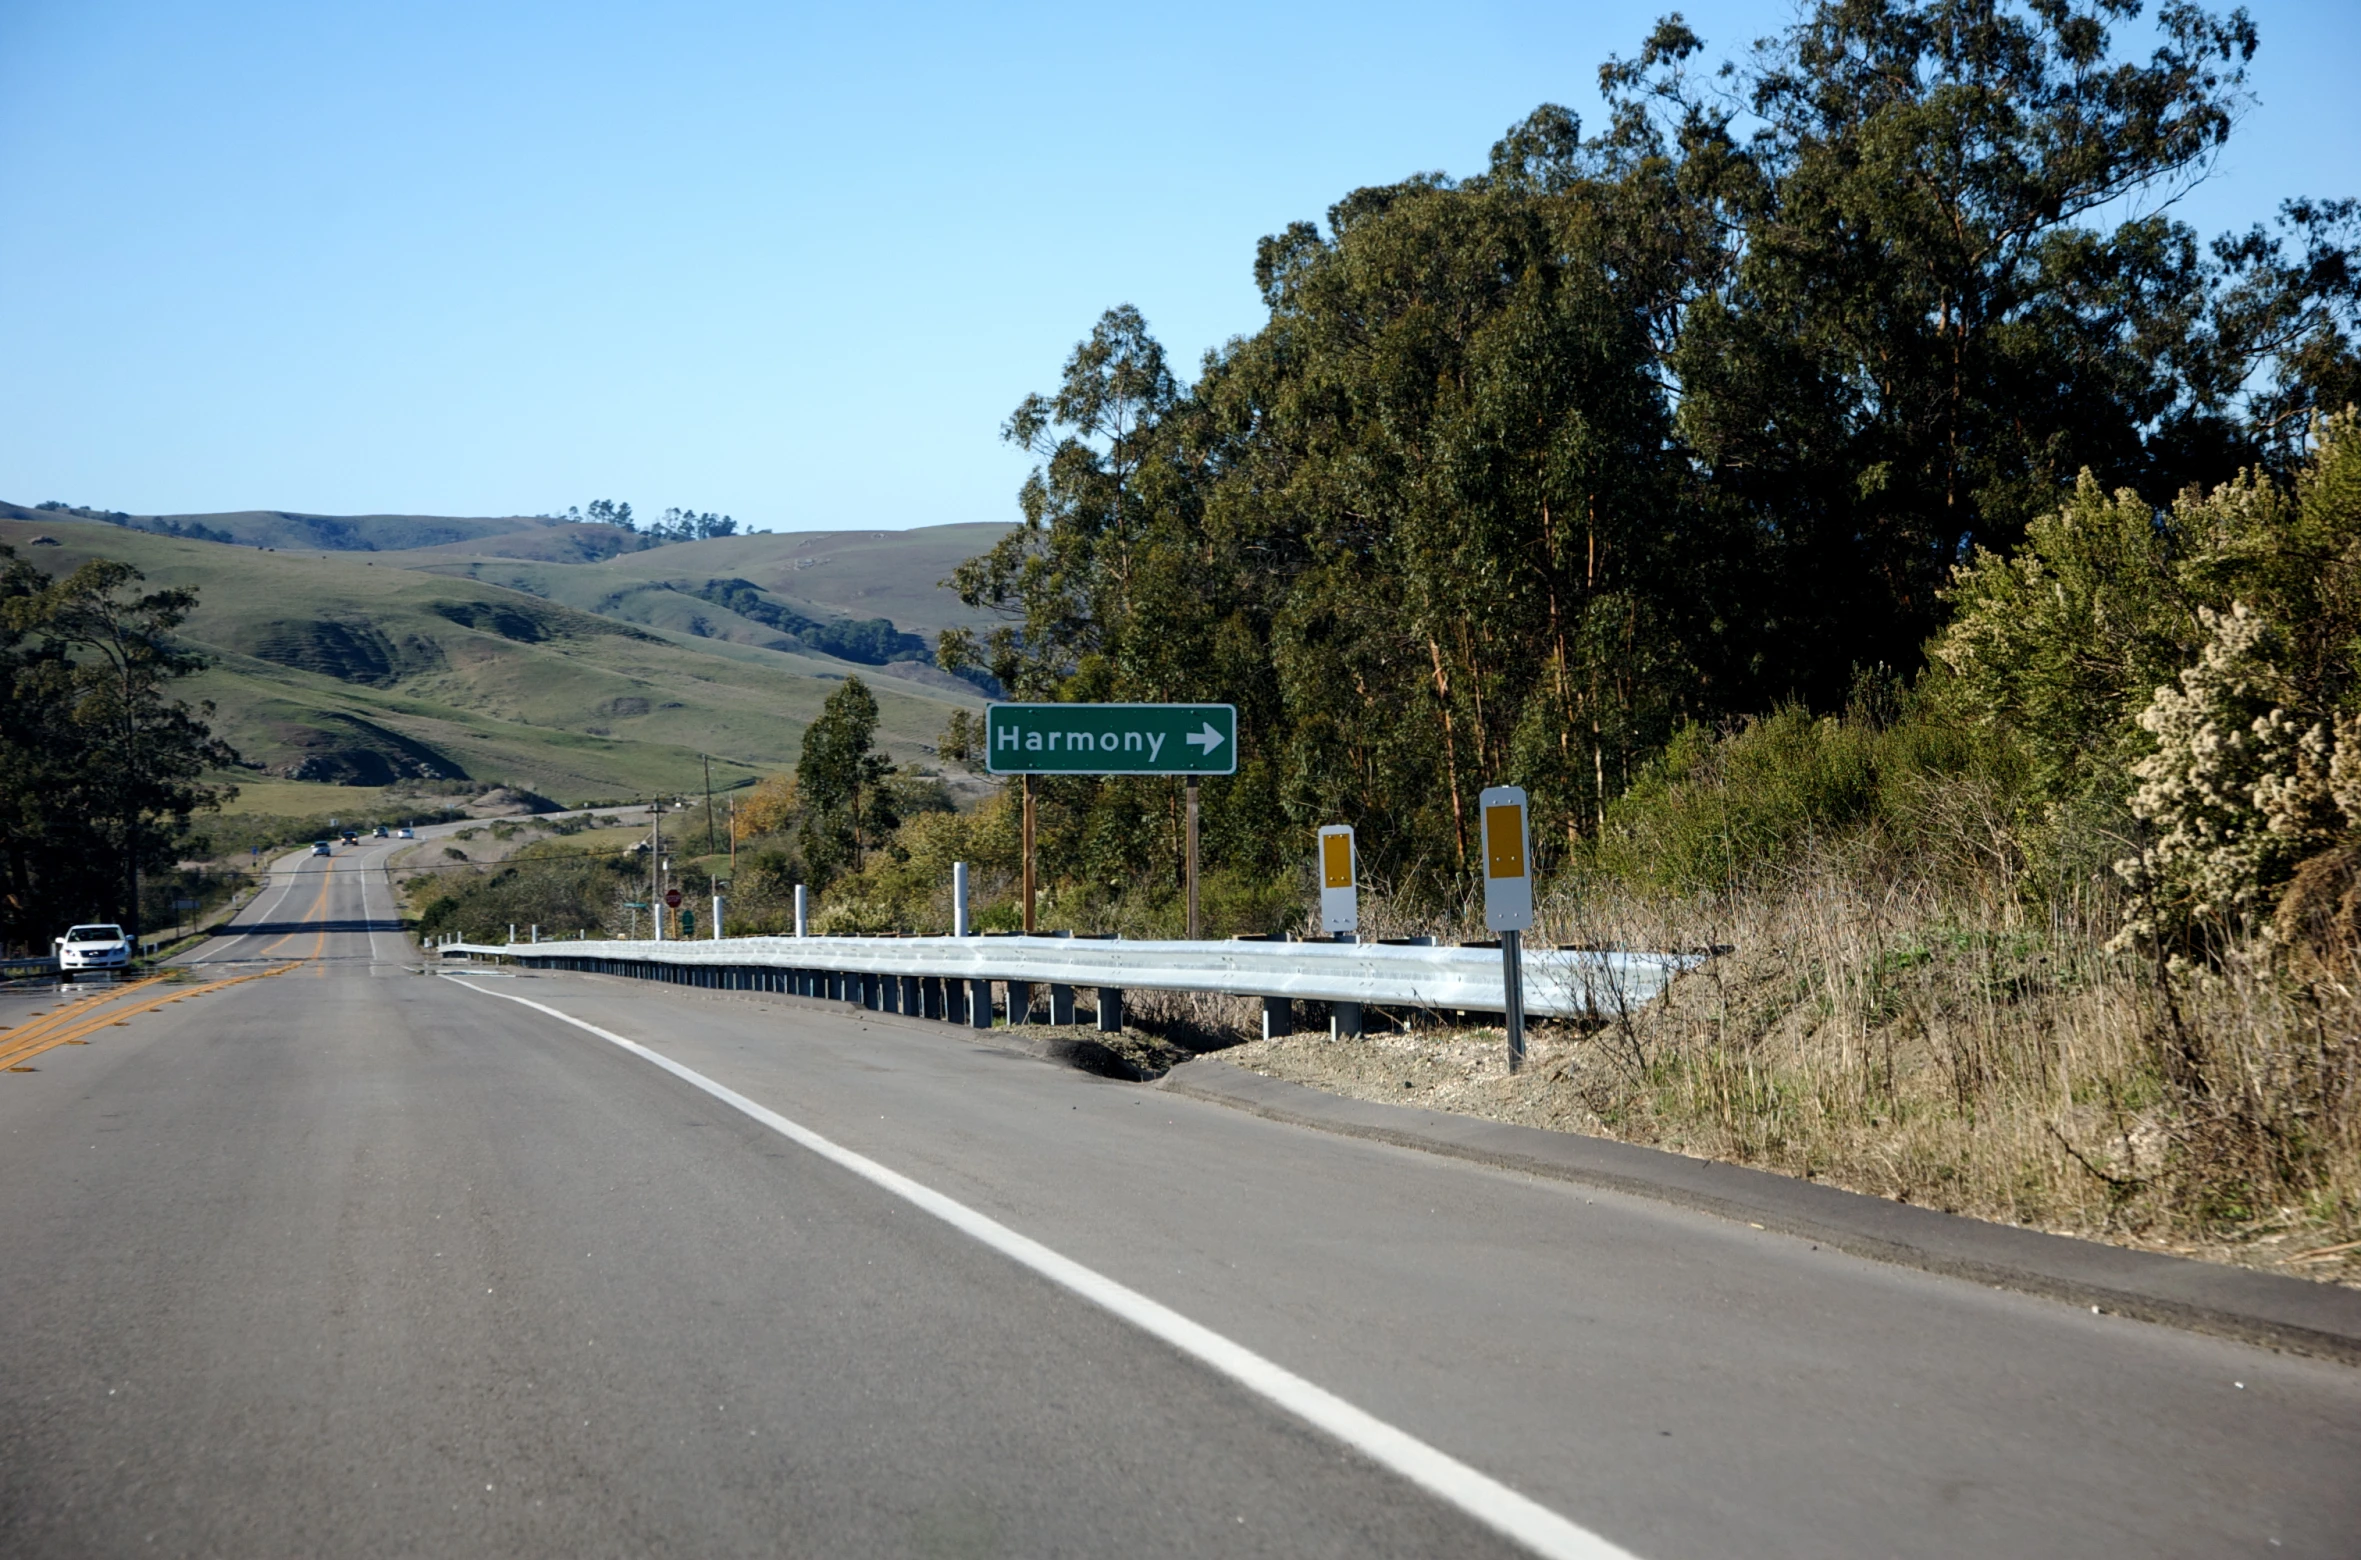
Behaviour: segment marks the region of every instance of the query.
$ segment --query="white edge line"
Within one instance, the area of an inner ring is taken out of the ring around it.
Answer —
[[[1181,1351],[1330,1435],[1499,1533],[1552,1560],[1637,1560],[1626,1551],[1492,1478],[1164,1305],[1033,1240],[971,1208],[806,1128],[667,1057],[585,1020],[522,996],[455,982],[463,989],[517,1003],[602,1038],[712,1096],[824,1159],[839,1165]]]

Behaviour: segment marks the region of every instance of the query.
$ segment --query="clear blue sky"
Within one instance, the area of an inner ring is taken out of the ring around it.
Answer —
[[[602,498],[723,510],[766,530],[1008,519],[1026,460],[997,441],[998,426],[1108,305],[1135,302],[1181,365],[1258,322],[1250,271],[1254,240],[1362,185],[1425,169],[1475,172],[1503,128],[1545,99],[1597,120],[1595,65],[1634,47],[1666,0],[1583,5],[1054,7],[501,4],[219,5],[0,0],[0,496],[164,513],[266,507],[328,512],[533,513]],[[2259,0],[2258,105],[2217,177],[2183,208],[2207,232],[2264,218],[2285,194],[2361,194],[2361,7],[2350,0]],[[1786,18],[1784,3],[1683,5],[1717,57]]]

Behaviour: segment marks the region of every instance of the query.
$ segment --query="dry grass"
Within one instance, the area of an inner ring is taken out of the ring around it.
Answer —
[[[2361,1232],[2361,1003],[2352,974],[2252,953],[2213,973],[2167,972],[2103,948],[2118,919],[2106,899],[2035,910],[1989,883],[1913,881],[1888,864],[1819,859],[1764,888],[1710,899],[1654,900],[1602,884],[1560,896],[1533,938],[1590,946],[1726,948],[1653,1002],[1591,1026],[1539,1026],[1526,1072],[1507,1075],[1500,1033],[1418,1028],[1346,1044],[1308,1037],[1251,1044],[1228,1054],[1243,1065],[1351,1094],[1647,1143],[1990,1219],[2361,1283]]]

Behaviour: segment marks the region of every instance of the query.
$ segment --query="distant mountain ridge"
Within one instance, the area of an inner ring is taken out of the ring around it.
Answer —
[[[341,551],[395,551],[461,543],[565,524],[534,517],[450,517],[407,515],[334,516],[272,510],[176,515],[136,515],[50,501],[30,507],[0,500],[0,517],[37,521],[47,518],[88,520],[151,533],[233,545]]]

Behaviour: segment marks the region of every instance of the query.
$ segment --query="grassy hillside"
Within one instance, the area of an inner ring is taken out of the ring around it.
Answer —
[[[450,573],[413,570],[380,553],[268,551],[167,536],[44,512],[34,520],[0,519],[0,538],[43,567],[61,571],[95,555],[120,558],[143,570],[155,586],[194,586],[202,603],[183,633],[218,659],[189,691],[217,703],[222,734],[275,777],[372,785],[437,776],[521,785],[560,799],[686,789],[702,783],[701,754],[712,753],[717,782],[791,765],[804,727],[836,681],[857,672],[874,680],[887,748],[902,760],[921,760],[952,709],[977,703],[974,695],[810,651],[709,635],[669,622],[633,623],[474,577],[463,561]],[[59,546],[31,546],[36,534],[55,538]]]
[[[931,641],[943,628],[984,622],[940,584],[962,560],[987,550],[1007,528],[991,524],[961,524],[894,532],[854,531],[763,533],[668,545],[589,561],[563,555],[577,544],[564,533],[600,527],[560,527],[415,551],[383,560],[406,567],[473,578],[634,621],[696,631],[688,625],[700,612],[732,638],[752,632],[743,624],[725,624],[703,603],[664,599],[713,580],[743,579],[789,607],[813,618],[883,618]]]

